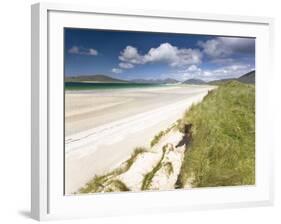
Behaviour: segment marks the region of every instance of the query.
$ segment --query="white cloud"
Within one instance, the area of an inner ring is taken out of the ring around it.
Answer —
[[[123,62],[119,63],[119,67],[123,68],[124,69],[129,69],[134,67],[134,65],[130,63],[126,63]]]
[[[212,60],[210,60],[210,62],[222,65],[232,64],[236,62],[236,60],[232,58],[212,58]]]
[[[214,77],[214,79],[221,79],[238,77],[244,74],[245,74],[250,71],[253,70],[251,65],[249,64],[236,64],[232,65],[226,66],[216,69],[215,68],[212,72],[212,77]]]
[[[184,70],[178,72],[177,76],[179,80],[196,79],[201,79],[205,81],[208,81],[221,79],[236,78],[247,73],[248,72],[254,70],[253,66],[249,64],[245,64],[239,63],[241,64],[235,64],[221,67],[213,69],[202,69],[196,66],[191,66]]]
[[[90,48],[86,48],[74,46],[72,47],[68,50],[68,53],[73,54],[87,55],[92,56],[96,56],[98,55],[98,51],[96,49]]]
[[[123,72],[123,70],[118,68],[114,68],[113,67],[112,72],[118,74]]]
[[[119,57],[120,60],[124,62],[126,62],[132,64],[142,64],[143,62],[143,58],[138,52],[137,48],[130,46],[126,46],[126,48],[122,51],[120,56]]]
[[[254,52],[255,43],[254,39],[244,38],[235,38],[217,37],[206,41],[197,43],[203,50],[187,48],[180,48],[169,43],[163,43],[155,48],[150,48],[146,53],[141,54],[136,47],[128,46],[120,53],[119,60],[121,61],[119,64],[119,68],[114,68],[116,74],[123,71],[122,69],[128,69],[132,68],[138,64],[157,63],[165,63],[172,67],[170,74],[162,74],[161,78],[174,78],[182,81],[184,80],[193,78],[208,81],[219,79],[236,78],[254,69],[254,66],[245,61],[243,62],[229,56],[235,53],[241,53],[246,52],[250,54]],[[203,54],[207,55],[209,58],[208,60],[219,65],[214,68],[199,68],[202,61]],[[121,71],[117,70],[121,69]]]
[[[173,46],[168,43],[162,43],[159,47],[155,48],[151,48],[145,56],[144,54],[144,61],[147,62],[166,62],[171,63],[176,60],[177,55],[177,51],[176,47]]]
[[[163,43],[156,48],[151,48],[146,54],[142,55],[138,52],[137,48],[131,46],[127,46],[120,54],[119,59],[123,62],[118,65],[123,68],[131,68],[133,64],[139,64],[154,63],[159,62],[166,63],[172,67],[178,67],[185,66],[193,64],[201,64],[202,54],[199,49],[183,48],[179,48],[168,43]],[[132,64],[129,67],[128,64]]]
[[[68,51],[68,53],[75,54],[79,54],[79,48],[76,46],[71,47]]]
[[[215,39],[208,40],[205,42],[200,41],[199,40],[198,45],[203,48],[203,52],[207,55],[211,57],[217,58],[218,57],[223,57],[227,56],[231,54],[231,49],[230,49],[222,44],[220,40],[217,38]]]
[[[199,77],[201,77],[203,73],[202,69],[196,66],[196,65],[192,65],[190,66],[186,69],[182,71],[179,71],[179,73],[181,77],[180,79],[182,80],[191,79],[199,79]]]
[[[202,68],[200,68],[195,65],[192,65],[188,67],[187,71],[193,72],[197,71],[197,72],[202,70],[200,69]]]
[[[193,64],[197,64],[201,63],[201,61],[202,55],[200,51],[196,49],[192,49],[180,48],[173,46],[169,43],[162,43],[159,47],[155,48],[151,48],[145,56],[144,54],[144,61],[147,62],[165,62],[169,64],[170,66],[174,67],[188,65]]]
[[[231,55],[235,53],[253,53],[255,50],[255,39],[251,38],[246,38],[226,37],[218,37],[211,39],[204,42],[199,40],[198,44],[203,50],[204,53],[208,56],[214,58],[223,58]]]
[[[91,55],[95,56],[99,54],[98,53],[97,50],[96,50],[92,48],[90,48],[88,54]]]

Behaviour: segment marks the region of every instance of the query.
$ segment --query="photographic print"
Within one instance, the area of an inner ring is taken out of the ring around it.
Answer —
[[[65,195],[117,192],[184,189],[207,187],[255,185],[255,38],[250,37],[144,32],[71,28],[64,28],[64,179]]]

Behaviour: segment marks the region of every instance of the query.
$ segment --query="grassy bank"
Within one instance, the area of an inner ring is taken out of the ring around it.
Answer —
[[[232,186],[235,185],[250,185],[255,183],[255,86],[232,81],[219,86],[218,89],[211,91],[200,104],[193,106],[184,116],[178,127],[182,129],[185,123],[193,123],[192,134],[193,132],[193,139],[190,145],[186,151],[178,181],[179,187],[184,187],[185,183],[192,179],[192,187]]]

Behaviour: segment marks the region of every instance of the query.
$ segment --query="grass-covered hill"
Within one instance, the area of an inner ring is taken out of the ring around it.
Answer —
[[[251,84],[255,84],[255,71],[250,71],[252,72],[249,72],[242,76],[238,78],[238,82],[239,81],[243,83]]]
[[[193,134],[191,145],[187,148],[178,181],[178,187],[183,187],[191,183],[192,187],[234,186],[235,185],[250,185],[255,184],[255,86],[235,81],[231,81],[219,86],[219,87],[208,94],[201,103],[193,106],[184,116],[178,128],[182,128],[184,124],[191,123],[193,124],[192,130]]]
[[[242,83],[251,84],[255,84],[255,70],[251,71],[243,75],[238,78],[234,78],[226,79],[216,80],[208,82],[208,84],[217,85],[225,84],[226,83],[230,81],[237,81]]]
[[[113,83],[127,83],[128,81],[118,79],[110,77],[105,75],[98,74],[96,75],[89,75],[79,76],[67,77],[65,78],[65,82],[90,82]]]
[[[206,82],[200,79],[190,79],[186,80],[182,83],[185,84],[196,84],[194,85],[199,84],[197,85],[202,84],[206,84]]]

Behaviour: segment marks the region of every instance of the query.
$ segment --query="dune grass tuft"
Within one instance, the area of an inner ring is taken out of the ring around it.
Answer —
[[[108,175],[105,175],[101,176],[95,176],[92,180],[87,183],[85,187],[81,188],[79,191],[79,193],[93,193],[102,191],[104,189],[106,181],[108,180]]]
[[[147,150],[145,148],[141,147],[137,147],[134,151],[131,156],[125,163],[125,165],[126,163],[125,168],[122,173],[125,172],[130,169],[130,168],[136,160],[139,154],[140,155],[142,153],[146,152]]]
[[[180,120],[177,120],[177,121],[170,126],[170,127],[163,131],[161,131],[157,134],[154,137],[151,141],[150,143],[150,147],[152,147],[158,143],[159,143],[159,142],[163,136],[167,134],[175,127],[179,124]]]
[[[143,180],[141,190],[148,190],[150,188],[152,180],[154,176],[157,172],[159,170],[160,170],[163,164],[162,163],[163,160],[167,150],[167,145],[166,145],[164,146],[163,146],[162,150],[162,154],[161,158],[153,169],[145,175]]]
[[[151,148],[152,147],[158,143],[162,137],[163,135],[164,137],[165,133],[164,131],[160,131],[157,135],[155,135],[150,144]]]
[[[126,191],[130,191],[130,189],[121,181],[117,179],[115,179],[113,180],[108,183],[108,186],[110,186],[107,190],[106,188],[106,192]]]

